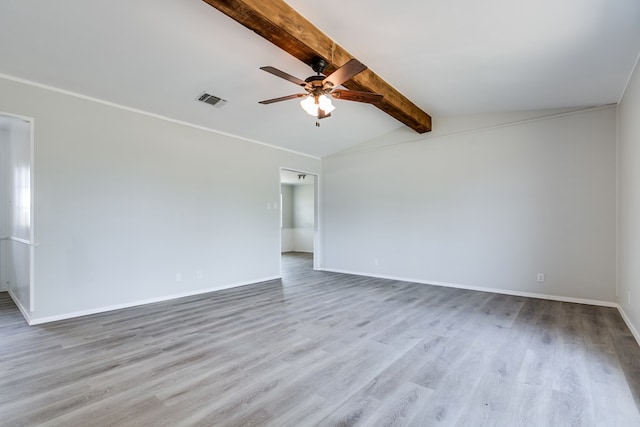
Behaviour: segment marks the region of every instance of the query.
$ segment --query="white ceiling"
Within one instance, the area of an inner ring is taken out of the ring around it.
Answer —
[[[0,73],[48,85],[315,156],[326,156],[404,126],[370,105],[338,101],[332,117],[321,122],[321,128],[314,127],[315,119],[302,111],[296,100],[261,106],[256,101],[300,92],[298,87],[258,69],[269,64],[303,79],[313,73],[309,68],[200,0],[114,0],[106,2],[79,0],[0,0]],[[288,0],[293,7],[434,118],[434,129],[439,116],[600,105],[618,101],[640,51],[640,0],[408,0],[400,1]],[[205,90],[228,101],[224,107],[216,108],[194,101]]]

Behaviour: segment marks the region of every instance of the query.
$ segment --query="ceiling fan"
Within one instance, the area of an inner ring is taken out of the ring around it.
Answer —
[[[291,82],[304,88],[307,93],[302,93],[261,101],[260,104],[268,104],[293,99],[304,98],[301,102],[301,106],[307,113],[320,119],[332,116],[330,112],[335,109],[329,97],[342,100],[352,101],[375,104],[382,99],[383,95],[370,92],[355,91],[335,88],[368,68],[356,59],[352,59],[328,76],[322,75],[327,65],[326,61],[317,58],[312,64],[312,69],[316,74],[303,80],[270,66],[261,67],[260,69]],[[318,121],[315,126],[319,126]]]

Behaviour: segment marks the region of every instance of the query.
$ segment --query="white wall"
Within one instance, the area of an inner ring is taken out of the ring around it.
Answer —
[[[568,114],[542,111],[528,114],[434,120],[435,131],[406,143],[393,133],[376,141],[373,147],[323,159],[323,269],[469,287],[501,290],[510,293],[531,293],[576,299],[615,302],[615,277],[616,109],[610,107]],[[536,283],[537,272],[546,274],[545,283]],[[526,121],[527,116],[549,117]]]
[[[31,242],[32,225],[31,221],[32,209],[32,194],[31,178],[32,172],[31,131],[29,123],[17,118],[11,121],[10,135],[10,158],[11,165],[10,169],[11,201],[10,226],[11,235],[9,261],[10,269],[10,282],[8,286],[9,290],[23,312],[27,312],[31,305],[31,261],[32,251]]]
[[[294,228],[281,228],[281,253],[291,252],[295,250],[294,233]]]
[[[315,218],[314,211],[315,207],[314,194],[315,196],[314,184],[307,184],[303,185],[297,185],[293,187],[293,209],[294,213],[293,218],[294,226],[293,231],[294,251],[312,253],[314,250],[314,234]]]
[[[20,119],[16,118],[11,121],[10,136],[11,162],[11,181],[13,202],[11,204],[11,233],[13,237],[30,242],[32,229],[31,218],[31,155],[30,124]]]
[[[640,119],[640,66],[636,65],[635,71],[632,75],[618,108],[618,241],[618,281],[620,305],[634,331],[636,338],[640,341],[640,288]]]
[[[31,318],[35,322],[263,280],[279,276],[279,172],[282,165],[312,171],[320,169],[319,160],[53,91],[0,78],[0,109],[35,118],[35,241],[40,244],[35,250],[35,309]],[[229,176],[233,176],[233,186],[229,185]]]
[[[283,184],[281,186],[282,203],[281,205],[282,215],[281,244],[281,252],[290,252],[294,250],[294,242],[293,215],[294,215],[293,208],[293,185]]]

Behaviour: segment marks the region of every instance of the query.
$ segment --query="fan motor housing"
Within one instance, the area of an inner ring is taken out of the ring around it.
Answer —
[[[307,84],[306,88],[311,94],[316,95],[320,95],[327,92],[331,90],[332,86],[330,82],[323,83],[325,76],[319,75],[311,76],[304,80]]]
[[[326,68],[328,64],[327,63],[324,59],[320,58],[317,58],[312,62],[311,67],[313,71],[319,74],[322,74]]]
[[[321,83],[325,78],[325,76],[321,75],[314,75],[316,76],[311,76],[305,79],[305,82],[310,83],[313,85],[313,82],[319,82]]]

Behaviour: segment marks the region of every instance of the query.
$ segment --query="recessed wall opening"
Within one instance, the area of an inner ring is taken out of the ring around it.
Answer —
[[[307,172],[282,168],[280,172],[281,208],[281,243],[280,252],[284,255],[296,255],[302,257],[309,257],[313,259],[313,267],[318,268],[317,253],[318,196],[318,176]]]
[[[25,315],[34,310],[33,283],[33,201],[32,120],[0,112],[0,291],[8,292],[16,304]]]

